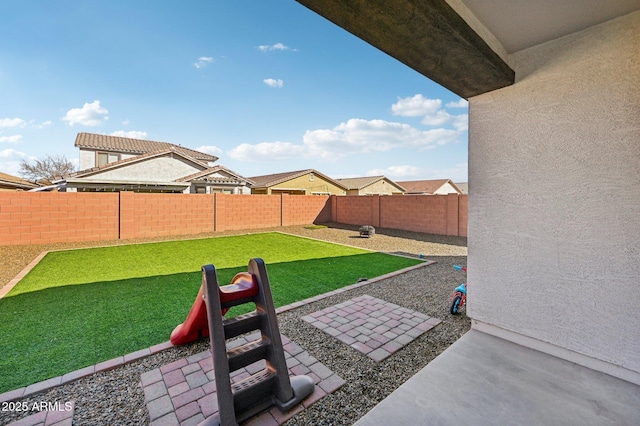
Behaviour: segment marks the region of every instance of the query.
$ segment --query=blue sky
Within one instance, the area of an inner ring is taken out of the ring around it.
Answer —
[[[384,175],[396,180],[451,178],[457,182],[467,181],[467,105],[466,101],[292,0],[151,1],[3,0],[0,30],[0,172],[18,174],[20,160],[61,154],[76,162],[80,153],[73,145],[78,132],[99,133],[174,143],[218,155],[218,163],[247,177],[311,168],[335,178]]]

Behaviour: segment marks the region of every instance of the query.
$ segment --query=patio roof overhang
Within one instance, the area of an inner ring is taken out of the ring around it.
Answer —
[[[189,182],[164,182],[142,181],[128,181],[106,180],[95,180],[78,178],[76,179],[66,179],[66,188],[89,189],[99,191],[121,191],[150,190],[158,192],[182,192],[191,185]]]
[[[514,84],[515,73],[464,20],[445,0],[430,0],[426,6],[424,1],[412,0],[352,0],[348,1],[326,0],[297,0],[298,2],[453,92],[464,99]]]

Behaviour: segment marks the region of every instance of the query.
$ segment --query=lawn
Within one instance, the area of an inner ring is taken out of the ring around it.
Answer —
[[[276,233],[237,236],[51,252],[0,301],[0,392],[4,392],[167,341],[173,328],[185,319],[201,284],[201,266],[210,263],[215,265],[221,285],[228,283],[237,272],[246,271],[248,260],[254,257],[262,257],[267,266],[275,304],[281,306],[354,283],[361,277],[371,278],[420,263],[416,260]],[[242,307],[236,307],[227,316],[240,313]]]

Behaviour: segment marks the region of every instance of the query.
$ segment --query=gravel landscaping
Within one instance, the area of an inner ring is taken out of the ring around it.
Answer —
[[[357,226],[332,225],[326,228],[308,229],[300,225],[274,229],[283,232],[380,251],[421,257],[438,263],[332,296],[278,315],[280,331],[345,380],[346,384],[332,394],[328,395],[290,420],[286,425],[351,425],[454,342],[470,328],[470,321],[464,314],[453,316],[449,314],[449,300],[455,287],[465,280],[465,275],[453,269],[456,264],[466,266],[466,238],[440,236],[393,230],[377,229],[374,238],[360,238]],[[208,340],[202,340],[194,344],[172,348],[107,372],[102,372],[21,400],[28,406],[42,402],[60,402],[75,401],[74,425],[145,425],[149,423],[143,392],[139,380],[141,374],[183,357],[197,353],[208,348]],[[301,319],[305,315],[365,294],[441,319],[442,323],[424,334],[399,351],[379,363],[322,332]],[[102,245],[94,243],[57,244],[34,246],[0,246],[0,285],[6,284],[42,251]],[[19,419],[34,412],[0,412],[0,425]],[[244,232],[215,233],[211,236],[239,234]],[[122,241],[115,244],[127,244],[133,241]],[[251,230],[252,234],[267,230]]]

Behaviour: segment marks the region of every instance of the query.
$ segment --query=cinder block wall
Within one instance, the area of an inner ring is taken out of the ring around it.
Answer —
[[[45,193],[7,192],[0,194],[0,245],[37,244],[77,241],[106,240],[118,239],[118,193],[103,194],[87,193]]]
[[[459,202],[458,207],[458,235],[463,236],[468,236],[468,195],[458,197]]]
[[[156,194],[125,192],[120,192],[120,239],[142,238],[173,235],[185,235],[214,231],[214,196],[209,194]]]
[[[43,193],[8,192],[0,194],[0,245],[35,244],[78,241],[95,241],[181,235],[329,222],[390,228],[446,235],[466,235],[467,197],[454,195],[441,196],[339,196],[241,195],[217,194],[153,194],[126,192],[114,193]]]
[[[336,203],[336,216],[332,221],[339,223],[355,225],[368,225],[376,227],[380,227],[379,216],[376,212],[375,216],[372,211],[377,210],[379,203],[379,196],[340,196],[342,197],[332,196],[332,202]]]
[[[332,201],[335,205],[333,221],[340,223],[355,225],[369,225],[378,227],[452,236],[467,236],[467,217],[468,195],[447,194],[449,195],[368,196],[361,196],[333,197]]]
[[[280,212],[281,208],[280,204],[281,198],[279,195],[241,195],[215,194],[215,231],[219,232],[230,230],[247,229],[267,227],[276,227],[281,225]]]
[[[282,207],[282,226],[311,224],[312,223],[323,223],[331,221],[331,198],[323,196],[294,196],[283,194],[281,203]]]

